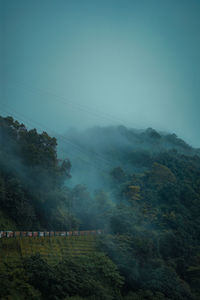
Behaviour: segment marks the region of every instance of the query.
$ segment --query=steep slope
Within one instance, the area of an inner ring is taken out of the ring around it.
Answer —
[[[88,241],[83,245],[81,240],[70,241],[61,237],[54,239],[38,239],[6,240],[0,241],[3,260],[1,279],[4,293],[10,284],[12,277],[14,296],[17,285],[29,294],[23,294],[23,299],[63,299],[78,295],[86,299],[110,300],[115,299],[197,300],[200,296],[200,283],[199,279],[200,265],[200,159],[199,149],[194,149],[174,135],[161,134],[151,129],[144,131],[129,130],[121,126],[117,128],[96,128],[80,133],[71,132],[66,139],[74,146],[65,148],[65,153],[72,161],[72,179],[70,188],[69,170],[71,165],[68,160],[64,161],[58,160],[56,152],[56,140],[49,137],[46,133],[38,134],[36,130],[27,131],[25,127],[11,118],[1,118],[0,183],[0,202],[1,206],[0,219],[3,229],[12,226],[16,228],[40,228],[58,230],[78,227],[83,230],[101,228],[107,232],[97,243],[93,241],[89,246]],[[93,255],[78,255],[91,251]],[[17,262],[12,262],[13,257],[18,257]],[[96,249],[104,253],[94,254]],[[18,285],[18,275],[22,276]],[[17,263],[13,269],[11,263]],[[21,299],[17,296],[10,299]]]
[[[51,229],[55,230],[68,229],[77,223],[70,214],[69,209],[69,198],[67,190],[64,186],[65,180],[70,177],[70,161],[58,161],[56,150],[56,139],[49,136],[44,132],[40,134],[34,129],[28,131],[24,125],[17,122],[10,117],[4,118],[0,117],[0,218],[1,230],[12,230],[16,228],[24,230]]]

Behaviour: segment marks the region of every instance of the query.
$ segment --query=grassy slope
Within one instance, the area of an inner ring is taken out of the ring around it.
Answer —
[[[21,262],[22,258],[30,256],[39,253],[50,263],[56,263],[67,255],[71,256],[89,254],[96,251],[96,236],[71,236],[69,237],[37,237],[9,238],[2,238],[0,241],[0,258],[1,256],[0,265],[5,262],[9,264]]]

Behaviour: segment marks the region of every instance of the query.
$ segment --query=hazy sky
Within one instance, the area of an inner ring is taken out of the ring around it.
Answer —
[[[84,127],[95,125],[123,124],[130,127],[143,128],[151,127],[176,133],[194,146],[200,147],[200,30],[200,0],[195,0],[88,0],[1,0],[1,6],[1,89],[1,104],[0,108],[3,115],[8,113],[25,122],[31,127],[43,125],[60,133],[73,126]]]

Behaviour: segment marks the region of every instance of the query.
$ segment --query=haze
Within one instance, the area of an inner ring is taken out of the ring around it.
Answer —
[[[1,0],[1,107],[1,115],[10,115],[32,128],[36,127],[40,130],[51,130],[62,134],[70,127],[84,128],[98,125],[103,126],[122,124],[129,127],[142,128],[152,127],[156,129],[175,133],[195,147],[200,147],[200,138],[199,134],[200,120],[199,116],[200,106],[199,98],[200,92],[199,78],[200,74],[200,2],[192,0],[159,0],[137,1],[120,0],[79,1],[59,0],[13,0],[7,1]]]

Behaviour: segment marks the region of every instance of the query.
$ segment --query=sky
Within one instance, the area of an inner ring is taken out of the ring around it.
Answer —
[[[193,146],[200,147],[200,98],[200,0],[194,0],[16,0],[0,0],[1,19],[0,52],[0,115],[11,115],[28,126],[61,134],[71,127],[85,128],[93,126],[124,125],[128,127],[143,129],[150,127],[163,131],[176,133],[180,137]]]

